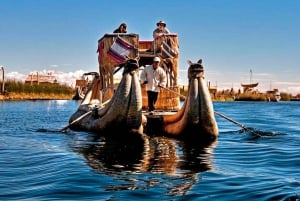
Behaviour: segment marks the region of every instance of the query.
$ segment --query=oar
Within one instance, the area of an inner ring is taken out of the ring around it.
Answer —
[[[123,65],[121,66],[120,66],[115,70],[113,74],[116,74],[120,69],[124,67]]]
[[[87,112],[82,115],[70,123],[66,126],[61,129],[60,128],[60,132],[65,132],[66,130],[67,129],[72,125],[85,117],[90,114],[93,110],[91,110]],[[102,103],[101,107],[105,107],[103,106],[105,105],[112,99],[108,99],[108,100],[103,103]]]
[[[214,113],[223,118],[231,122],[247,131],[248,131],[260,137],[261,137],[261,135],[250,129],[246,127],[242,124],[230,118],[219,112],[214,111]]]
[[[242,124],[230,118],[219,112],[214,111],[214,113],[223,118],[231,122],[247,131],[248,131],[260,137],[261,137],[261,135],[250,129],[246,127]],[[179,93],[175,91],[165,87],[161,86],[158,86],[172,92],[176,94],[185,99],[186,99],[186,96],[182,95]]]
[[[93,110],[91,110],[87,112],[82,115],[70,123],[66,126],[61,129],[60,132],[64,132],[72,125],[85,117],[91,113],[92,113]]]

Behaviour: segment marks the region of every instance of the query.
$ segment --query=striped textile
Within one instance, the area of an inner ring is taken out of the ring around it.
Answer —
[[[107,53],[115,62],[119,63],[123,63],[126,59],[126,58],[129,54],[131,50],[132,48],[133,50],[133,45],[124,40],[120,37],[118,36],[110,48]]]
[[[176,56],[177,52],[173,49],[172,48],[166,41],[163,41],[161,48],[162,49],[163,57],[166,58],[174,58]]]

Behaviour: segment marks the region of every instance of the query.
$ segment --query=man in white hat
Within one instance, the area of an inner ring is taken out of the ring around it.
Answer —
[[[156,23],[157,27],[153,32],[153,38],[155,39],[161,34],[169,34],[170,32],[166,27],[166,23],[164,21],[160,20],[160,21]]]
[[[146,88],[148,99],[148,109],[150,113],[153,113],[158,96],[160,86],[161,87],[165,87],[167,82],[167,79],[166,74],[163,68],[159,66],[160,61],[161,61],[159,57],[154,57],[152,65],[147,65],[142,72],[140,78],[142,84],[146,84]]]

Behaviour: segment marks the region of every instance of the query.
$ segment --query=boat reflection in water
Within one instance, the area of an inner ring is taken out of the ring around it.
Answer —
[[[174,139],[163,137],[151,137],[138,134],[134,135],[125,135],[127,139],[114,139],[105,137],[95,138],[83,144],[74,143],[74,150],[85,157],[89,166],[100,172],[113,177],[120,181],[113,184],[107,184],[104,188],[108,191],[147,189],[159,185],[166,185],[164,177],[174,176],[176,178],[168,187],[168,194],[175,195],[181,195],[186,194],[189,190],[198,180],[197,173],[209,170],[213,168],[212,161],[212,157],[213,149],[216,145],[216,141],[209,144],[192,144],[191,142],[179,141]],[[147,176],[141,176],[144,172]]]

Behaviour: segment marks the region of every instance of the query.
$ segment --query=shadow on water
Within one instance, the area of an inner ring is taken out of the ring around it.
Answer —
[[[107,191],[114,191],[140,189],[148,189],[154,186],[161,185],[166,185],[166,181],[163,177],[173,177],[172,181],[169,185],[168,189],[168,194],[173,195],[181,195],[186,194],[193,185],[198,181],[197,173],[207,171],[213,168],[212,159],[213,150],[216,144],[216,141],[205,146],[201,146],[194,144],[163,137],[150,137],[145,135],[135,134],[132,135],[126,135],[126,139],[103,137],[96,137],[83,144],[74,143],[73,150],[83,156],[87,160],[87,164],[93,169],[110,176],[120,181],[112,185],[111,184],[105,187]]]
[[[53,130],[55,129],[51,130],[53,129],[40,128],[38,129],[36,129],[35,132],[44,133],[61,133],[61,131],[59,130]]]

